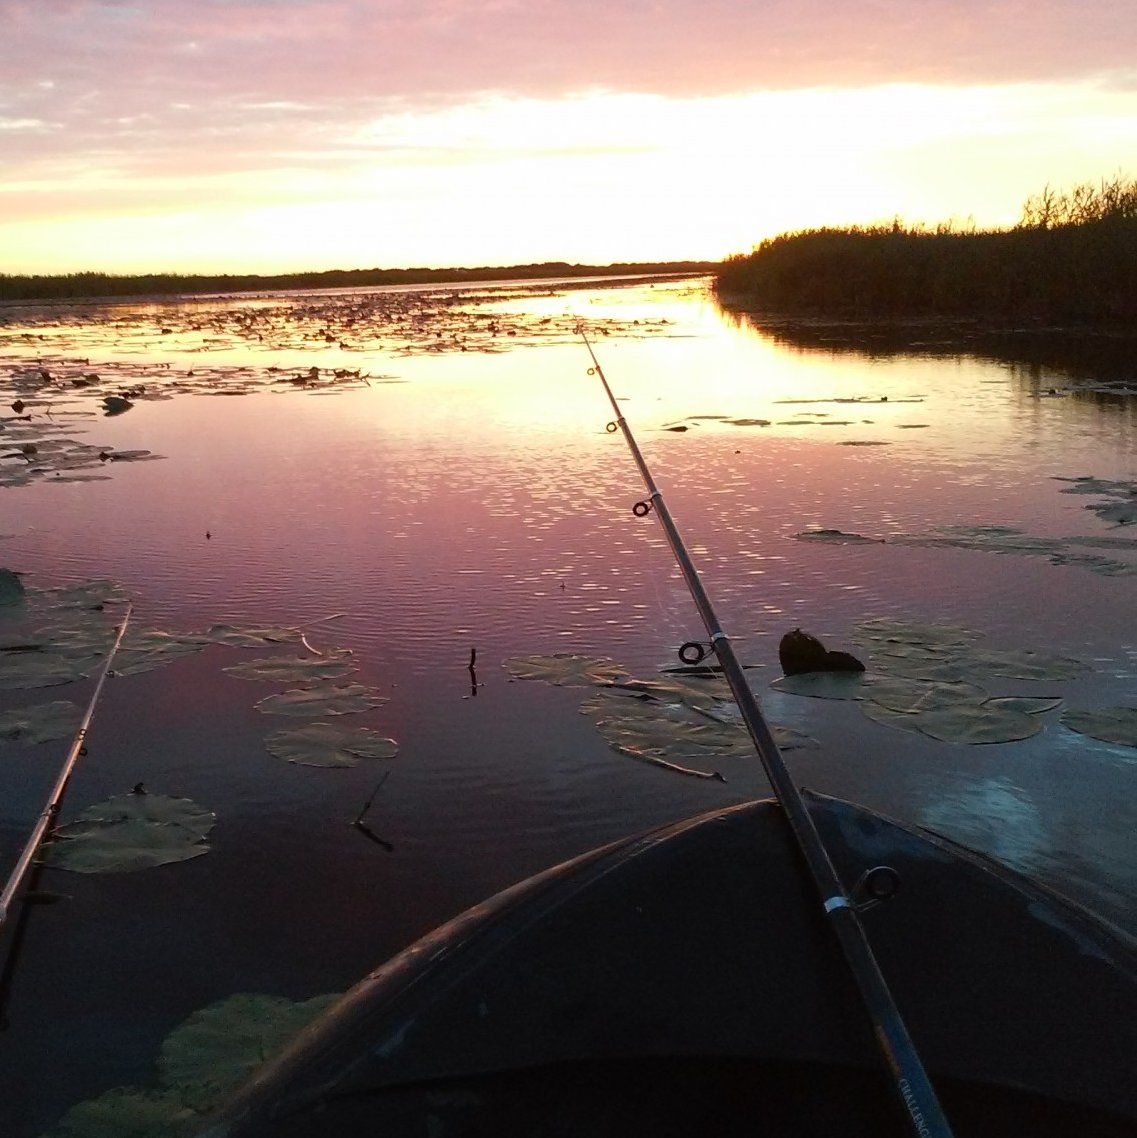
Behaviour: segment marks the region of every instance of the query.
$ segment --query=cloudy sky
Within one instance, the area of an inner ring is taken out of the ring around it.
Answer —
[[[0,0],[0,271],[285,271],[311,268],[719,258],[788,228],[892,219],[1013,224],[1026,197],[1044,188],[1137,173],[1137,3],[1129,0],[448,0]]]

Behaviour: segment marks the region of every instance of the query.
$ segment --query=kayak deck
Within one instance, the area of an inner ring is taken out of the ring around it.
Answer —
[[[238,1095],[206,1133],[222,1138],[316,1135],[625,1134],[633,1127],[659,1134],[769,1133],[783,1135],[904,1133],[857,994],[777,804],[764,800],[711,813],[605,847],[521,883],[436,930],[361,982]],[[858,806],[810,794],[809,808],[840,877],[849,890],[868,868],[886,863],[899,875],[900,891],[861,915],[866,932],[958,1136],[1007,1134],[1132,1136],[1137,1130],[1137,1089],[1131,1076],[1137,1049],[1137,955],[1131,940],[1057,897],[933,835],[912,831]]]

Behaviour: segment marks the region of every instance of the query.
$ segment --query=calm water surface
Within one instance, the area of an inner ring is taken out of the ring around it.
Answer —
[[[630,515],[642,490],[573,326],[582,319],[700,569],[773,721],[809,733],[822,746],[788,756],[798,782],[937,829],[1048,883],[1136,931],[1135,752],[1069,732],[1051,713],[1040,736],[990,747],[942,743],[868,722],[854,705],[770,693],[780,635],[798,625],[842,648],[857,622],[875,616],[970,626],[994,648],[1027,647],[1080,658],[1093,670],[1062,684],[1008,682],[1004,694],[1060,694],[1080,708],[1134,702],[1137,549],[1072,546],[1114,562],[1108,575],[1084,561],[897,543],[826,544],[793,539],[817,527],[881,538],[995,524],[1043,538],[1124,537],[1057,478],[1137,478],[1137,398],[1100,398],[1065,376],[987,360],[793,349],[720,313],[700,281],[626,287],[536,287],[273,296],[114,307],[10,308],[0,318],[0,388],[44,413],[27,375],[40,365],[57,379],[98,373],[100,382],[54,398],[70,439],[166,455],[163,461],[106,464],[106,480],[0,486],[0,562],[37,587],[108,576],[133,594],[137,624],[186,632],[218,623],[305,625],[315,646],[352,648],[362,682],[382,688],[390,702],[356,719],[399,740],[399,758],[340,771],[286,765],[264,751],[264,734],[280,725],[252,708],[273,687],[230,678],[222,668],[265,653],[217,646],[153,672],[110,681],[67,799],[67,816],[143,780],[152,792],[188,796],[218,814],[209,856],[141,873],[94,877],[47,871],[42,884],[69,897],[31,920],[1,1042],[0,1107],[14,1137],[42,1133],[69,1105],[118,1085],[151,1085],[159,1041],[193,1010],[241,990],[300,998],[340,989],[438,922],[518,879],[607,840],[767,792],[757,763],[727,770],[727,784],[684,778],[616,754],[577,710],[586,691],[511,680],[500,663],[511,656],[569,651],[610,655],[641,676],[673,663],[675,647],[702,631],[655,522]],[[0,840],[10,860],[39,810],[67,744],[0,745]],[[174,398],[139,399],[126,415],[101,417],[101,393],[140,384]],[[91,681],[42,692],[0,691],[0,710],[59,697],[86,703]],[[390,852],[349,827],[384,770],[390,772],[367,818]],[[288,381],[313,367],[361,372],[316,391]],[[465,666],[477,648],[477,689]]]

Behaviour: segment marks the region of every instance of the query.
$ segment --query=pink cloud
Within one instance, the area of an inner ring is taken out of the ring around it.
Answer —
[[[293,157],[299,151],[334,159],[352,128],[394,108],[427,109],[458,103],[481,91],[545,98],[593,89],[687,96],[816,86],[851,87],[901,81],[967,85],[1112,75],[1114,83],[1136,82],[1137,6],[1130,0],[567,0],[44,0],[0,0],[0,183],[60,179],[76,162],[130,176],[161,176],[183,168],[231,172],[316,160]]]

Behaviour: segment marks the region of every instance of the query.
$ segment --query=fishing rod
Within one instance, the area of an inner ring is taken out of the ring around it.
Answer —
[[[7,921],[12,903],[31,867],[47,832],[58,816],[70,777],[79,757],[84,751],[84,743],[98,700],[116,654],[123,639],[132,611],[132,605],[128,605],[77,732],[55,782],[49,798],[37,821],[0,897],[0,931]]]
[[[724,632],[700,578],[632,432],[618,404],[583,326],[579,331],[593,363],[588,373],[599,378],[616,417],[606,428],[610,434],[620,429],[650,496],[632,507],[637,517],[655,512],[708,634],[711,650],[715,653],[771,785],[816,886],[818,898],[836,936],[874,1029],[874,1035],[913,1133],[919,1138],[952,1138],[952,1132],[928,1076],[881,971],[858,916],[854,900],[842,884],[800,792],[792,780],[770,728],[749,685],[729,637]]]

